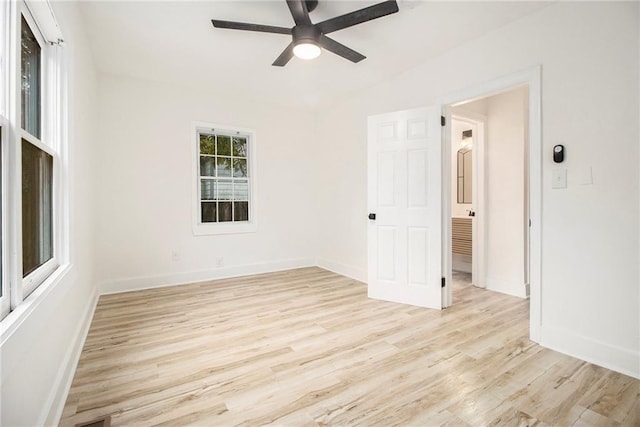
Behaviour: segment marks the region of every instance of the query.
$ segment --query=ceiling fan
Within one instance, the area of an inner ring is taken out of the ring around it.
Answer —
[[[292,41],[279,56],[272,65],[281,67],[287,64],[294,55],[303,59],[312,59],[318,56],[323,48],[351,61],[357,63],[367,57],[339,43],[326,35],[333,32],[359,24],[394,13],[398,12],[398,6],[395,0],[386,1],[315,24],[311,22],[309,15],[317,6],[319,0],[286,0],[295,24],[292,28],[279,27],[266,25],[227,21],[212,19],[213,27],[291,35]]]

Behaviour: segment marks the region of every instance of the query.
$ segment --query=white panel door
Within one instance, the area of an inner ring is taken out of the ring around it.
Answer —
[[[368,241],[368,294],[371,298],[438,309],[442,308],[441,276],[441,110],[440,106],[398,112],[368,117],[368,200],[369,210]]]

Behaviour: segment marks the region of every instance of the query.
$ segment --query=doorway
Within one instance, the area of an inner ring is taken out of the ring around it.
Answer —
[[[533,67],[529,69],[489,81],[442,98],[441,102],[446,125],[443,148],[443,177],[452,177],[443,182],[443,198],[442,239],[443,258],[442,271],[446,283],[452,283],[453,264],[451,243],[452,235],[452,199],[457,191],[457,180],[454,184],[452,165],[453,148],[451,130],[454,114],[467,113],[476,114],[471,119],[477,123],[484,113],[473,108],[478,107],[477,101],[484,102],[496,95],[505,95],[515,90],[523,91],[526,95],[521,103],[524,119],[522,129],[525,138],[520,173],[523,195],[519,203],[521,215],[517,220],[519,224],[518,238],[522,243],[518,258],[519,287],[515,293],[509,289],[510,282],[491,280],[494,273],[488,270],[489,260],[479,263],[479,271],[485,271],[472,279],[475,285],[523,297],[530,297],[530,339],[539,342],[541,310],[540,298],[541,254],[541,197],[542,175],[541,110],[541,67]],[[485,190],[486,194],[482,197],[473,200],[473,210],[476,214],[473,220],[477,224],[490,218],[491,207],[487,206],[488,212],[484,213],[482,203],[487,201],[496,202],[489,195],[492,177],[486,176],[476,183],[476,191]],[[443,306],[447,307],[453,304],[452,286],[444,286],[443,291]],[[486,257],[491,255],[487,249],[489,238],[477,239],[484,242],[478,253]],[[493,180],[501,180],[510,182],[510,174],[493,176]],[[473,233],[490,231],[491,224],[476,228]],[[480,171],[489,169],[485,155],[480,163]],[[489,125],[485,120],[486,128],[484,134],[486,139]],[[500,221],[494,221],[493,229],[500,225]],[[497,198],[504,203],[514,200]],[[482,256],[475,256],[477,262]],[[487,138],[486,147],[491,143]],[[511,235],[505,232],[502,237]],[[471,256],[477,255],[475,249]]]
[[[451,125],[452,183],[451,215],[452,231],[452,285],[471,284],[477,287],[521,297],[528,297],[528,185],[526,164],[528,144],[528,87],[524,85],[479,98],[458,103],[451,107]]]
[[[453,109],[465,105],[469,108],[474,101],[525,87],[527,95],[521,106],[527,114],[523,131],[528,143],[523,149],[521,184],[526,190],[522,197],[520,227],[522,238],[522,274],[524,278],[516,294],[525,297],[530,288],[529,337],[539,343],[541,310],[540,298],[541,254],[541,233],[542,146],[541,139],[541,67],[537,66],[529,69],[499,78],[439,99],[437,104],[428,107],[369,116],[367,125],[368,169],[368,293],[371,298],[440,309],[452,305],[452,252],[451,243],[452,153],[450,129]],[[483,197],[474,202],[473,210],[481,217]],[[406,225],[414,216],[430,222],[423,224]],[[479,262],[479,269],[486,268],[486,263]]]

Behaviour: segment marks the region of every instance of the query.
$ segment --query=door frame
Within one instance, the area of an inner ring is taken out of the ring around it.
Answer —
[[[447,284],[443,289],[443,306],[448,307],[452,303],[451,276],[451,183],[451,107],[456,104],[493,95],[526,85],[529,90],[528,114],[529,122],[528,133],[529,138],[528,145],[525,149],[525,155],[527,159],[528,173],[525,177],[528,187],[529,234],[528,239],[528,263],[525,261],[525,271],[528,271],[530,296],[530,340],[540,342],[541,310],[541,298],[542,210],[542,125],[541,121],[542,67],[538,65],[521,71],[512,73],[444,96],[438,103],[442,105],[445,122],[442,155],[442,171],[444,178],[442,192],[443,201],[442,206],[442,272]]]

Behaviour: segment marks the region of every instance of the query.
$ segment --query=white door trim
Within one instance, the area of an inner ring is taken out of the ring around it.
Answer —
[[[443,153],[443,176],[451,176],[451,145],[450,136],[451,106],[457,103],[485,97],[509,90],[527,84],[529,91],[529,145],[528,149],[529,167],[528,171],[529,203],[529,217],[531,224],[529,228],[529,269],[530,291],[530,339],[536,342],[540,342],[541,312],[541,275],[542,265],[541,261],[542,211],[542,164],[541,79],[542,67],[539,65],[498,78],[445,96],[437,102],[443,106],[446,123]],[[447,256],[451,251],[449,240],[451,233],[450,217],[451,213],[450,201],[451,197],[451,180],[446,178],[443,182],[443,215],[443,269],[447,284],[451,283],[451,255]],[[445,307],[451,305],[451,287],[447,286],[444,291],[443,302]]]

